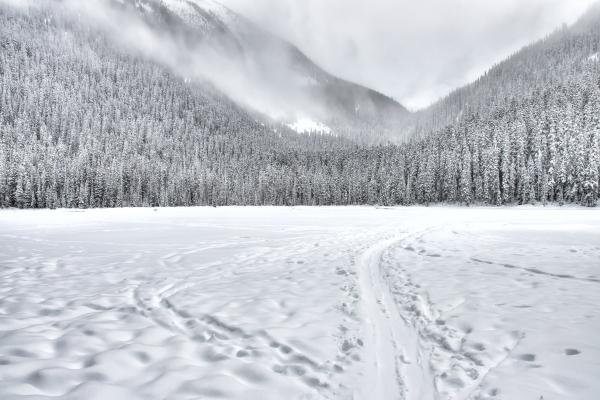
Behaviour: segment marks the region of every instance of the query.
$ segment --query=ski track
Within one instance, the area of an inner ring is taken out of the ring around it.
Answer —
[[[446,398],[458,399],[469,398],[477,389],[487,374],[503,362],[517,345],[520,332],[514,332],[515,340],[505,348],[506,356],[487,367],[474,354],[467,352],[464,348],[466,334],[471,332],[459,332],[442,324],[426,293],[419,293],[418,288],[390,254],[395,248],[412,248],[404,243],[409,239],[422,240],[423,236],[437,228],[429,228],[420,232],[406,235],[399,239],[391,239],[380,243],[365,254],[365,314],[371,316],[379,314],[379,317],[368,318],[367,334],[376,345],[376,369],[378,375],[368,380],[377,381],[375,398],[385,399],[422,400]],[[434,359],[448,361],[453,365],[446,370],[435,365]],[[377,323],[368,323],[374,319]],[[385,338],[383,345],[380,338]]]
[[[600,219],[593,213],[575,213],[579,225],[571,223],[571,216],[541,229],[551,214],[539,212],[532,217],[517,210],[461,210],[449,215],[444,209],[264,209],[232,208],[224,210],[200,209],[57,212],[61,219],[44,223],[37,212],[0,212],[0,399],[41,399],[266,399],[483,400],[526,398],[593,400],[600,391],[593,376],[600,370],[595,333],[600,326],[596,309],[598,274]],[[571,229],[590,240],[564,242],[563,229]],[[542,231],[548,245],[531,234]]]
[[[433,380],[424,362],[426,358],[417,345],[417,333],[413,326],[400,314],[395,300],[391,294],[387,282],[382,278],[383,255],[390,247],[399,245],[407,238],[417,234],[408,234],[398,238],[385,239],[369,249],[361,256],[361,288],[363,296],[363,311],[366,320],[365,333],[366,341],[372,345],[367,354],[367,364],[371,364],[372,368],[367,368],[371,373],[365,377],[361,398],[392,399],[424,399],[432,398],[431,386]]]

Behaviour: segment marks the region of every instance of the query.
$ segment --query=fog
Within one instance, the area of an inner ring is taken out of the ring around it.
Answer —
[[[76,17],[82,19],[93,28],[104,34],[120,48],[129,54],[138,55],[168,68],[172,73],[189,82],[212,86],[239,105],[278,120],[292,120],[301,116],[296,114],[297,109],[313,114],[324,113],[319,104],[315,104],[302,92],[290,90],[287,84],[292,69],[288,54],[275,46],[267,47],[262,57],[248,57],[248,53],[240,52],[229,36],[216,33],[205,40],[200,40],[201,35],[194,35],[192,31],[181,26],[172,26],[157,24],[158,19],[150,12],[148,20],[144,18],[143,14],[130,7],[122,7],[118,5],[135,4],[122,1],[113,2],[105,0],[37,0],[0,0],[0,2],[24,10],[30,7],[38,8],[48,6],[68,17]],[[264,64],[265,56],[269,62],[268,68]]]
[[[421,1],[391,0],[220,0],[227,6],[254,21],[261,27],[296,44],[301,50],[331,73],[377,90],[392,97],[413,110],[425,107],[454,89],[474,80],[491,66],[525,45],[553,31],[563,23],[573,23],[594,0],[425,0]],[[208,82],[240,105],[277,119],[292,120],[308,116],[326,116],[329,111],[303,88],[306,73],[301,74],[284,47],[261,42],[264,38],[248,35],[241,40],[256,40],[242,52],[227,43],[227,38],[211,38],[205,41],[191,40],[168,29],[162,30],[148,24],[138,12],[128,12],[109,6],[108,0],[61,0],[64,9],[83,17],[122,47],[163,65],[185,80]],[[23,8],[58,2],[48,0],[0,0],[0,2]],[[183,0],[168,0],[181,6],[190,6]]]
[[[273,53],[272,57],[278,61],[270,71],[270,76],[266,76],[262,67],[241,56],[233,46],[228,46],[227,37],[213,37],[204,41],[188,36],[189,31],[173,30],[148,24],[137,12],[127,12],[108,6],[107,0],[65,0],[69,11],[83,15],[113,39],[119,45],[132,52],[139,52],[142,56],[168,67],[173,73],[190,82],[207,83],[214,87],[238,104],[276,119],[288,118],[289,109],[281,100],[280,76],[289,69],[287,55]],[[290,106],[302,100],[288,96]]]
[[[562,24],[574,22],[595,0],[222,0],[229,6],[256,21],[262,26],[290,40],[329,71],[342,77],[369,86],[395,98],[411,109],[422,108],[456,88],[475,79],[492,66],[523,46],[551,32]]]

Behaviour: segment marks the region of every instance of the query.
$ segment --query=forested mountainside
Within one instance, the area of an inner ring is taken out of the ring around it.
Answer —
[[[228,96],[246,107],[268,115],[291,125],[299,119],[308,119],[338,134],[366,144],[388,140],[394,132],[391,128],[409,114],[405,108],[389,97],[365,87],[338,78],[323,70],[292,44],[265,31],[249,20],[214,0],[111,0],[118,10],[130,19],[141,18],[155,31],[177,43],[179,49],[174,52],[179,64],[174,69],[178,74],[193,75],[201,69],[200,79],[208,79]],[[190,53],[209,56],[210,67],[197,58],[189,57]]]
[[[404,121],[403,128],[407,136],[427,134],[453,124],[470,114],[477,114],[483,118],[490,118],[498,107],[508,108],[514,100],[534,96],[542,90],[567,84],[585,73],[590,61],[595,61],[599,50],[598,35],[598,21],[600,21],[600,4],[598,3],[572,27],[564,26],[542,40],[527,46],[493,67],[474,82],[456,90],[426,109],[415,113]]]
[[[142,54],[128,52],[82,20],[61,17],[48,8],[15,9],[0,3],[0,207],[108,207],[129,206],[246,205],[419,204],[437,202],[508,204],[552,201],[597,204],[600,169],[600,16],[595,8],[577,24],[529,47],[507,60],[493,87],[484,97],[466,88],[459,119],[442,128],[415,137],[399,145],[362,146],[339,137],[323,135],[298,135],[281,124],[269,123],[255,112],[251,113],[208,84],[187,80]]]

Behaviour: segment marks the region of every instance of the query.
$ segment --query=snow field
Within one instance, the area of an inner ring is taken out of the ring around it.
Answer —
[[[600,213],[596,210],[545,208],[372,208],[368,207],[312,208],[226,208],[12,211],[0,211],[0,399],[214,399],[540,399],[596,399],[600,394],[600,343],[596,335],[600,328]]]

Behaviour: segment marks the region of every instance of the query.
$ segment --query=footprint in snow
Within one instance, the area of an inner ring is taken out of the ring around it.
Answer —
[[[518,357],[518,358],[523,361],[529,362],[533,362],[536,360],[536,356],[533,354],[523,354]]]

